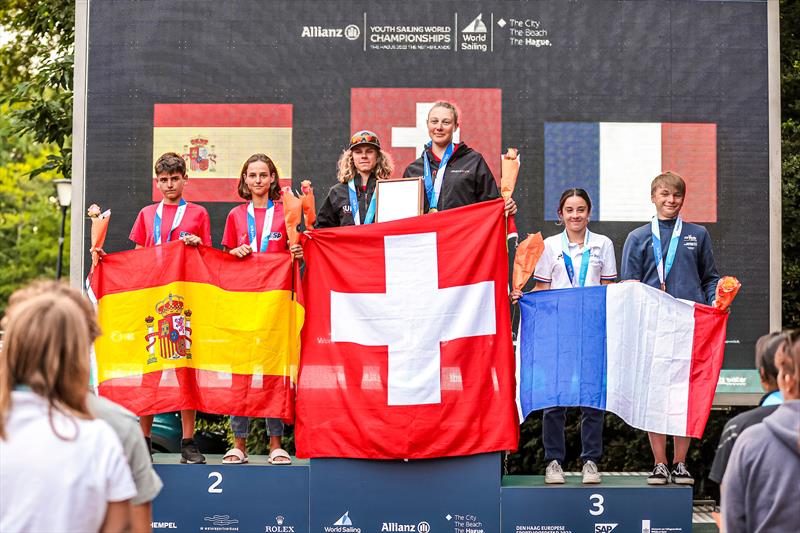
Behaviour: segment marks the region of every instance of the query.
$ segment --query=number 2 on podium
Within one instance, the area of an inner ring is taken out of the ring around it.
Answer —
[[[592,494],[589,499],[592,503],[592,507],[589,511],[592,516],[597,516],[603,514],[604,510],[604,497],[600,494]]]
[[[221,473],[215,471],[209,473],[208,476],[209,479],[213,478],[216,480],[208,487],[208,493],[215,494],[221,494],[223,491],[223,489],[218,487],[222,484],[223,477]]]

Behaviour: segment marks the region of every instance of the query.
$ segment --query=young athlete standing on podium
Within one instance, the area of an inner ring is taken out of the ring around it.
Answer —
[[[394,165],[390,155],[382,150],[379,138],[374,132],[363,130],[355,133],[351,136],[349,146],[341,155],[338,162],[337,184],[332,186],[317,216],[316,228],[320,228],[367,224],[375,222],[376,200],[375,192],[377,181],[391,178],[394,169]]]
[[[183,197],[183,192],[188,180],[184,158],[177,154],[170,152],[160,156],[155,165],[156,185],[163,198],[159,203],[146,206],[139,213],[130,234],[129,239],[135,243],[137,248],[156,246],[174,239],[181,239],[186,245],[193,246],[203,245],[211,246],[210,221],[208,213],[204,207],[186,201]],[[181,445],[181,463],[200,464],[205,463],[205,458],[200,452],[193,439],[196,414],[196,410],[181,410],[183,439]],[[153,414],[140,416],[140,422],[149,450],[151,447],[151,430],[154,418]]]
[[[453,136],[459,125],[459,116],[456,107],[449,102],[437,101],[428,113],[427,124],[430,140],[425,146],[422,156],[413,162],[406,169],[402,177],[423,177],[425,185],[425,212],[432,212],[460,207],[500,197],[495,179],[483,156],[462,142],[457,144],[453,143]],[[506,215],[516,214],[517,207],[513,199],[509,198],[505,204]]]
[[[278,252],[290,251],[295,259],[303,259],[302,245],[297,244],[289,247],[277,168],[272,160],[266,154],[255,154],[246,160],[241,170],[237,190],[239,196],[247,202],[232,209],[228,215],[223,235],[222,245],[224,250],[241,259],[255,253]],[[227,452],[223,458],[224,464],[239,464],[249,462],[246,450],[246,442],[249,431],[249,416],[231,416],[231,424],[235,441],[234,448]],[[283,449],[281,443],[284,427],[283,421],[277,418],[267,418],[267,428],[270,440],[269,464],[291,464],[291,456]]]
[[[560,234],[546,238],[543,253],[535,268],[534,277],[536,284],[534,291],[604,285],[612,283],[617,274],[613,243],[608,237],[589,231],[588,226],[591,213],[591,199],[584,189],[572,188],[562,192],[557,213],[559,220],[566,228]],[[544,480],[548,484],[563,484],[565,480],[561,465],[566,455],[564,430],[566,407],[553,407],[543,410],[543,441],[547,466]],[[597,466],[602,454],[603,410],[581,406],[582,481],[587,484],[601,483],[601,478]],[[514,303],[522,296],[521,291],[512,291],[511,298]]]
[[[651,183],[651,198],[657,213],[650,223],[634,230],[629,234],[624,245],[620,279],[639,281],[660,289],[675,297],[709,305],[713,304],[719,276],[715,264],[709,234],[703,226],[684,222],[679,215],[685,200],[686,188],[684,180],[677,174],[667,171],[657,176]],[[691,437],[674,436],[673,469],[671,473],[667,466],[666,435],[649,431],[649,438],[656,465],[648,479],[648,484],[659,485],[670,483],[692,485],[694,481],[685,464]]]

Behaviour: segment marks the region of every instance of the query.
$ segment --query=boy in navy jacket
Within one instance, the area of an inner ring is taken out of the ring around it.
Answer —
[[[656,177],[651,184],[651,201],[655,204],[657,215],[650,223],[634,230],[628,235],[623,250],[621,273],[621,280],[636,280],[665,291],[675,297],[711,305],[715,298],[716,287],[719,277],[715,264],[709,234],[703,226],[682,221],[679,215],[684,203],[686,188],[684,180],[678,174],[668,171]],[[650,432],[649,438],[656,466],[648,479],[648,484],[658,485],[668,483],[671,478],[674,483],[692,485],[694,480],[685,465],[687,452],[691,441],[690,437],[674,436],[673,469],[671,475],[667,466],[666,445],[666,435]]]

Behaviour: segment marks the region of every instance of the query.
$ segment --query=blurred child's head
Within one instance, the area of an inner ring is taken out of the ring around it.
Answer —
[[[800,331],[794,330],[783,336],[783,340],[778,349],[775,360],[776,365],[778,369],[778,385],[785,401],[797,400],[800,399]]]
[[[783,340],[783,333],[774,332],[762,336],[757,340],[755,348],[755,363],[760,375],[761,385],[765,392],[772,392],[778,389],[777,379],[778,375],[778,371],[775,362],[776,353]]]
[[[6,328],[0,361],[0,437],[5,437],[5,420],[12,406],[11,390],[19,386],[25,386],[46,400],[51,410],[89,418],[86,402],[90,377],[89,351],[90,345],[89,330],[84,313],[76,302],[64,293],[56,292],[35,295],[8,308],[5,322]]]

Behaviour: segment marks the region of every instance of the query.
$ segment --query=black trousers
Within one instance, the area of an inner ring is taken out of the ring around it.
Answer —
[[[565,457],[565,437],[564,432],[566,413],[566,407],[556,407],[543,410],[543,441],[545,449],[545,461],[548,463],[554,459],[563,464]],[[582,450],[581,457],[583,461],[591,460],[598,463],[602,455],[602,438],[604,411],[587,407],[581,407],[581,430]]]

